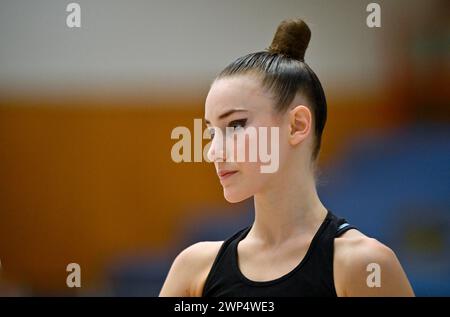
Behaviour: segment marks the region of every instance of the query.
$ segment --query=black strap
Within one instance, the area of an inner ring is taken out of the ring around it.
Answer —
[[[337,230],[335,234],[335,237],[338,237],[347,231],[351,229],[358,229],[354,226],[349,224],[350,223],[344,222],[343,223],[339,225]]]

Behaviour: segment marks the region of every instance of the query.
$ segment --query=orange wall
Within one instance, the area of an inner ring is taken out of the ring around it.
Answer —
[[[193,118],[203,118],[203,99],[191,100],[181,108],[175,106],[179,101],[152,102],[151,98],[138,100],[119,98],[108,100],[90,97],[71,99],[48,97],[30,98],[32,97],[0,97],[0,257],[4,271],[9,277],[29,286],[36,292],[65,291],[66,265],[74,261],[81,265],[84,285],[93,286],[101,280],[101,271],[110,259],[124,251],[149,249],[167,246],[180,238],[177,233],[184,220],[196,213],[194,206],[225,204],[220,186],[211,165],[206,163],[176,164],[170,158],[171,147],[177,141],[169,139],[172,129],[177,126],[193,127]],[[338,157],[339,152],[353,134],[371,130],[380,131],[395,124],[399,117],[389,111],[382,99],[371,96],[329,98],[329,118],[324,136],[321,158],[322,165]]]

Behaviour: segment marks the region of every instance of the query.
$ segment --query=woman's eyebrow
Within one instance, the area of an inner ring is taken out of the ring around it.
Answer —
[[[232,114],[236,112],[248,112],[248,110],[244,109],[231,109],[222,114],[218,117],[219,121],[221,119],[223,119]],[[210,124],[210,122],[209,120],[205,118],[205,120],[206,124]]]

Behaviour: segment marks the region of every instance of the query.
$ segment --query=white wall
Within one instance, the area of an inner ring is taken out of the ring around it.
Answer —
[[[235,58],[250,52],[264,49],[269,45],[277,25],[282,19],[296,16],[304,18],[312,30],[312,39],[305,59],[321,78],[326,90],[352,86],[356,89],[370,89],[381,85],[382,77],[380,36],[384,30],[369,29],[365,23],[367,14],[366,7],[370,1],[352,0],[343,1],[317,0],[312,1],[288,0],[230,0],[226,1],[188,0],[155,0],[151,1],[135,0],[78,0],[82,11],[82,29],[69,29],[65,24],[66,16],[65,7],[72,1],[50,0],[31,1],[22,0],[0,1],[0,89],[31,90],[80,89],[109,90],[117,85],[127,89],[144,91],[151,86],[153,90],[168,88],[170,92],[204,91],[208,83],[218,71]],[[392,5],[379,0],[383,10],[393,9]]]

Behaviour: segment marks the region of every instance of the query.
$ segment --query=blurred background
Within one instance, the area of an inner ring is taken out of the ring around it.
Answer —
[[[202,118],[204,102],[210,83],[219,71],[237,57],[268,47],[278,23],[285,18],[301,17],[310,25],[312,37],[305,59],[321,80],[327,96],[329,115],[320,156],[319,194],[326,206],[365,232],[391,247],[400,259],[417,295],[450,296],[450,2],[446,0],[373,1],[381,5],[381,28],[369,28],[366,24],[368,1],[244,0],[219,1],[189,0],[118,1],[114,0],[77,1],[81,7],[81,28],[67,28],[67,0],[0,0],[0,295],[125,296],[157,296],[174,257],[187,246],[198,241],[222,240],[253,221],[253,200],[231,205],[225,201],[213,166],[205,162],[177,164],[171,160],[170,151],[176,141],[170,138],[172,128],[183,126],[193,129],[194,118]],[[81,268],[81,288],[67,288],[68,263],[78,263]]]

